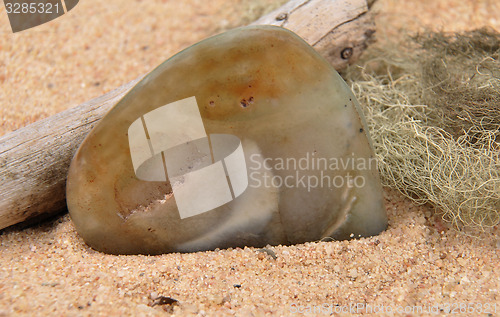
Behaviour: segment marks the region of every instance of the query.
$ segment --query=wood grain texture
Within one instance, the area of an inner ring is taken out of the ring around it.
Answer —
[[[65,184],[67,172],[72,158],[78,147],[90,130],[140,79],[139,78],[104,95],[84,103],[78,106],[37,122],[8,134],[0,138],[0,229],[4,228],[37,216],[54,214],[60,212],[66,208],[65,193]]]
[[[369,13],[369,9],[375,1],[355,0],[293,0],[254,22],[253,25],[266,24],[284,27],[298,34],[313,47],[338,70],[343,70],[347,65],[356,61],[373,39],[375,27],[372,17]]]
[[[66,175],[73,155],[85,137],[95,125],[142,77],[97,98],[93,99],[78,106],[15,131],[0,138],[0,229],[37,217],[46,216],[66,210],[65,191]],[[271,24],[287,28],[295,32],[316,48],[338,71],[357,59],[370,41],[375,30],[366,0],[291,0],[283,6],[254,22],[253,25]]]

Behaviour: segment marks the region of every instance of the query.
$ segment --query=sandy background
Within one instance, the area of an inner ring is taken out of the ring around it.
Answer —
[[[376,237],[351,241],[310,243],[287,247],[269,247],[277,255],[276,259],[253,248],[186,254],[170,254],[159,256],[112,256],[93,251],[80,239],[67,215],[26,230],[8,229],[0,233],[0,316],[25,315],[100,315],[104,316],[177,314],[182,315],[286,315],[317,306],[324,306],[320,313],[328,314],[355,304],[382,305],[387,309],[411,306],[427,309],[453,309],[457,312],[471,304],[476,316],[500,316],[500,234],[498,226],[470,237],[452,230],[425,206],[415,206],[395,192],[387,190],[385,194],[389,220],[389,229]],[[0,135],[98,96],[147,72],[178,51],[212,34],[250,22],[265,6],[277,3],[270,0],[235,1],[224,0],[150,1],[132,1],[118,0],[94,1],[86,0],[61,18],[27,31],[12,34],[4,8],[0,8]],[[378,0],[378,36],[400,36],[402,28],[414,31],[427,27],[438,30],[457,31],[488,25],[500,32],[500,2],[496,0],[473,1],[425,0]],[[178,299],[178,305],[153,305],[159,295]]]

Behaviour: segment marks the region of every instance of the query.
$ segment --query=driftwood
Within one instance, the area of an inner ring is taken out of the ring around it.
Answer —
[[[15,131],[0,138],[0,229],[31,219],[51,215],[66,210],[65,191],[66,177],[70,162],[79,145],[92,128],[140,79],[139,78],[100,97],[91,100],[78,106]],[[292,0],[283,6],[254,22],[254,25],[272,24],[288,28],[302,37],[339,70],[356,60],[369,43],[375,30],[369,10],[374,0],[308,0]]]

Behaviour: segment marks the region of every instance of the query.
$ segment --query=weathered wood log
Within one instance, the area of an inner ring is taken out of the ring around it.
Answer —
[[[0,229],[35,217],[46,216],[66,210],[65,193],[65,185],[68,168],[75,151],[92,128],[140,79],[139,78],[120,87],[100,97],[91,100],[78,106],[15,131],[0,138]],[[370,41],[375,30],[369,9],[374,0],[312,0],[292,0],[288,3],[253,23],[259,25],[267,24],[276,25],[290,29],[302,37],[313,46],[339,71],[357,59]]]
[[[357,0],[353,1],[345,0],[293,0],[254,22],[253,25],[261,25],[266,24],[284,27],[300,35],[305,41],[311,45],[338,70],[342,70],[349,64],[357,60],[370,42],[375,31],[373,17],[368,13],[375,0]]]

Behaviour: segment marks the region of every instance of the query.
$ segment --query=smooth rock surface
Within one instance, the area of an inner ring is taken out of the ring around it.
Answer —
[[[79,233],[88,244],[97,250],[117,254],[185,252],[240,246],[257,246],[300,243],[330,236],[336,239],[374,235],[385,229],[387,222],[375,160],[359,106],[348,87],[334,69],[306,43],[290,31],[271,26],[256,26],[236,29],[205,40],[175,55],[150,73],[113,108],[90,133],[80,147],[71,164],[67,185],[67,202],[71,217]]]

